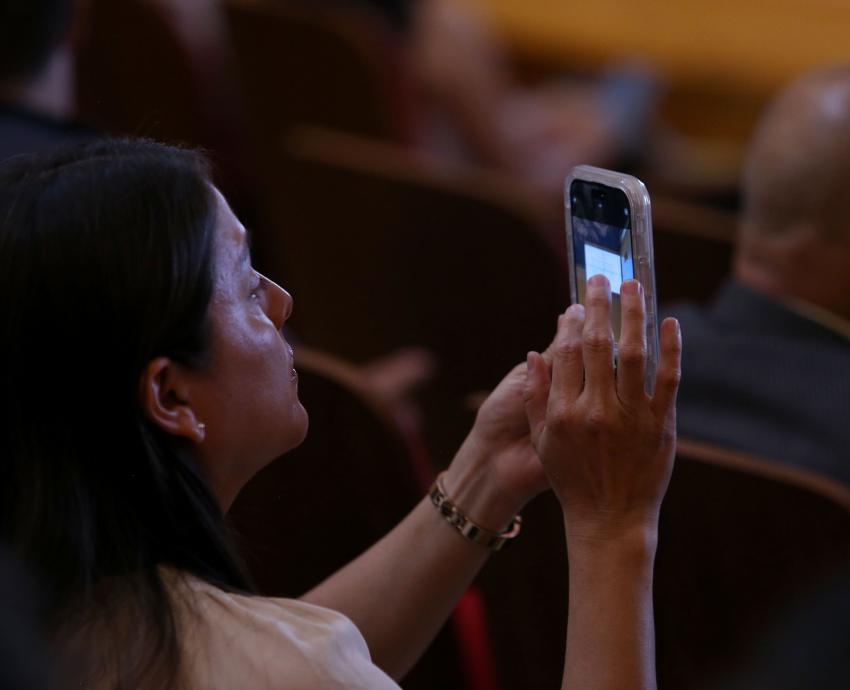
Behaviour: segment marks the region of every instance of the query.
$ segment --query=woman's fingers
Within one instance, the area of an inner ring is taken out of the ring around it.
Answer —
[[[526,381],[524,393],[525,407],[532,443],[536,446],[542,432],[545,427],[548,402],[551,383],[549,369],[542,356],[535,352],[529,352],[527,358]]]
[[[644,399],[645,391],[646,352],[647,348],[645,320],[645,305],[642,287],[636,280],[628,280],[622,283],[620,294],[621,312],[621,332],[617,360],[617,389],[619,397],[624,403],[633,405]]]
[[[665,420],[674,408],[681,374],[682,337],[678,321],[672,318],[668,318],[661,324],[660,341],[660,353],[659,364],[657,369],[654,396],[652,402],[652,408],[657,418]]]
[[[583,358],[585,370],[585,387],[589,393],[607,395],[613,388],[614,380],[613,357],[613,335],[610,321],[611,303],[610,282],[602,275],[595,275],[588,281],[586,295],[586,320],[583,337]]]
[[[558,329],[554,344],[552,356],[552,382],[554,389],[552,400],[560,404],[559,410],[565,410],[581,395],[584,384],[584,370],[582,344],[582,334],[585,323],[585,308],[579,304],[574,304],[559,318]]]

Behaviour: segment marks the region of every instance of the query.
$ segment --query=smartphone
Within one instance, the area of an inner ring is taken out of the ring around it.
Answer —
[[[604,274],[611,284],[612,300],[611,320],[615,343],[615,364],[620,331],[621,310],[620,287],[625,280],[637,279],[643,287],[646,306],[646,331],[647,353],[646,390],[651,393],[653,389],[659,346],[650,199],[645,185],[635,177],[618,172],[582,165],[574,168],[565,180],[565,208],[571,302],[585,304],[586,280],[596,274]]]

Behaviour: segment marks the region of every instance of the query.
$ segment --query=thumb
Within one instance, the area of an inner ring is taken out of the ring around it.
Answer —
[[[532,444],[536,445],[545,426],[546,415],[551,381],[549,370],[541,355],[535,352],[529,352],[527,356],[527,369],[524,393],[525,408],[530,430]]]

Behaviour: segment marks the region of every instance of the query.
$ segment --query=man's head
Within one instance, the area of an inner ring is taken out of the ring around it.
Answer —
[[[738,278],[759,289],[776,295],[803,299],[850,318],[850,152],[850,67],[849,63],[817,70],[794,82],[770,105],[758,126],[749,150],[743,178],[743,211],[735,269]]]
[[[38,76],[54,52],[68,36],[74,12],[74,0],[0,0],[0,83],[21,83]]]

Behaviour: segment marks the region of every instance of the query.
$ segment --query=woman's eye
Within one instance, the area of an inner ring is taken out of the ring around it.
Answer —
[[[265,284],[261,277],[257,276],[255,284],[252,287],[250,294],[250,298],[254,300],[258,300],[260,296],[265,290]]]

